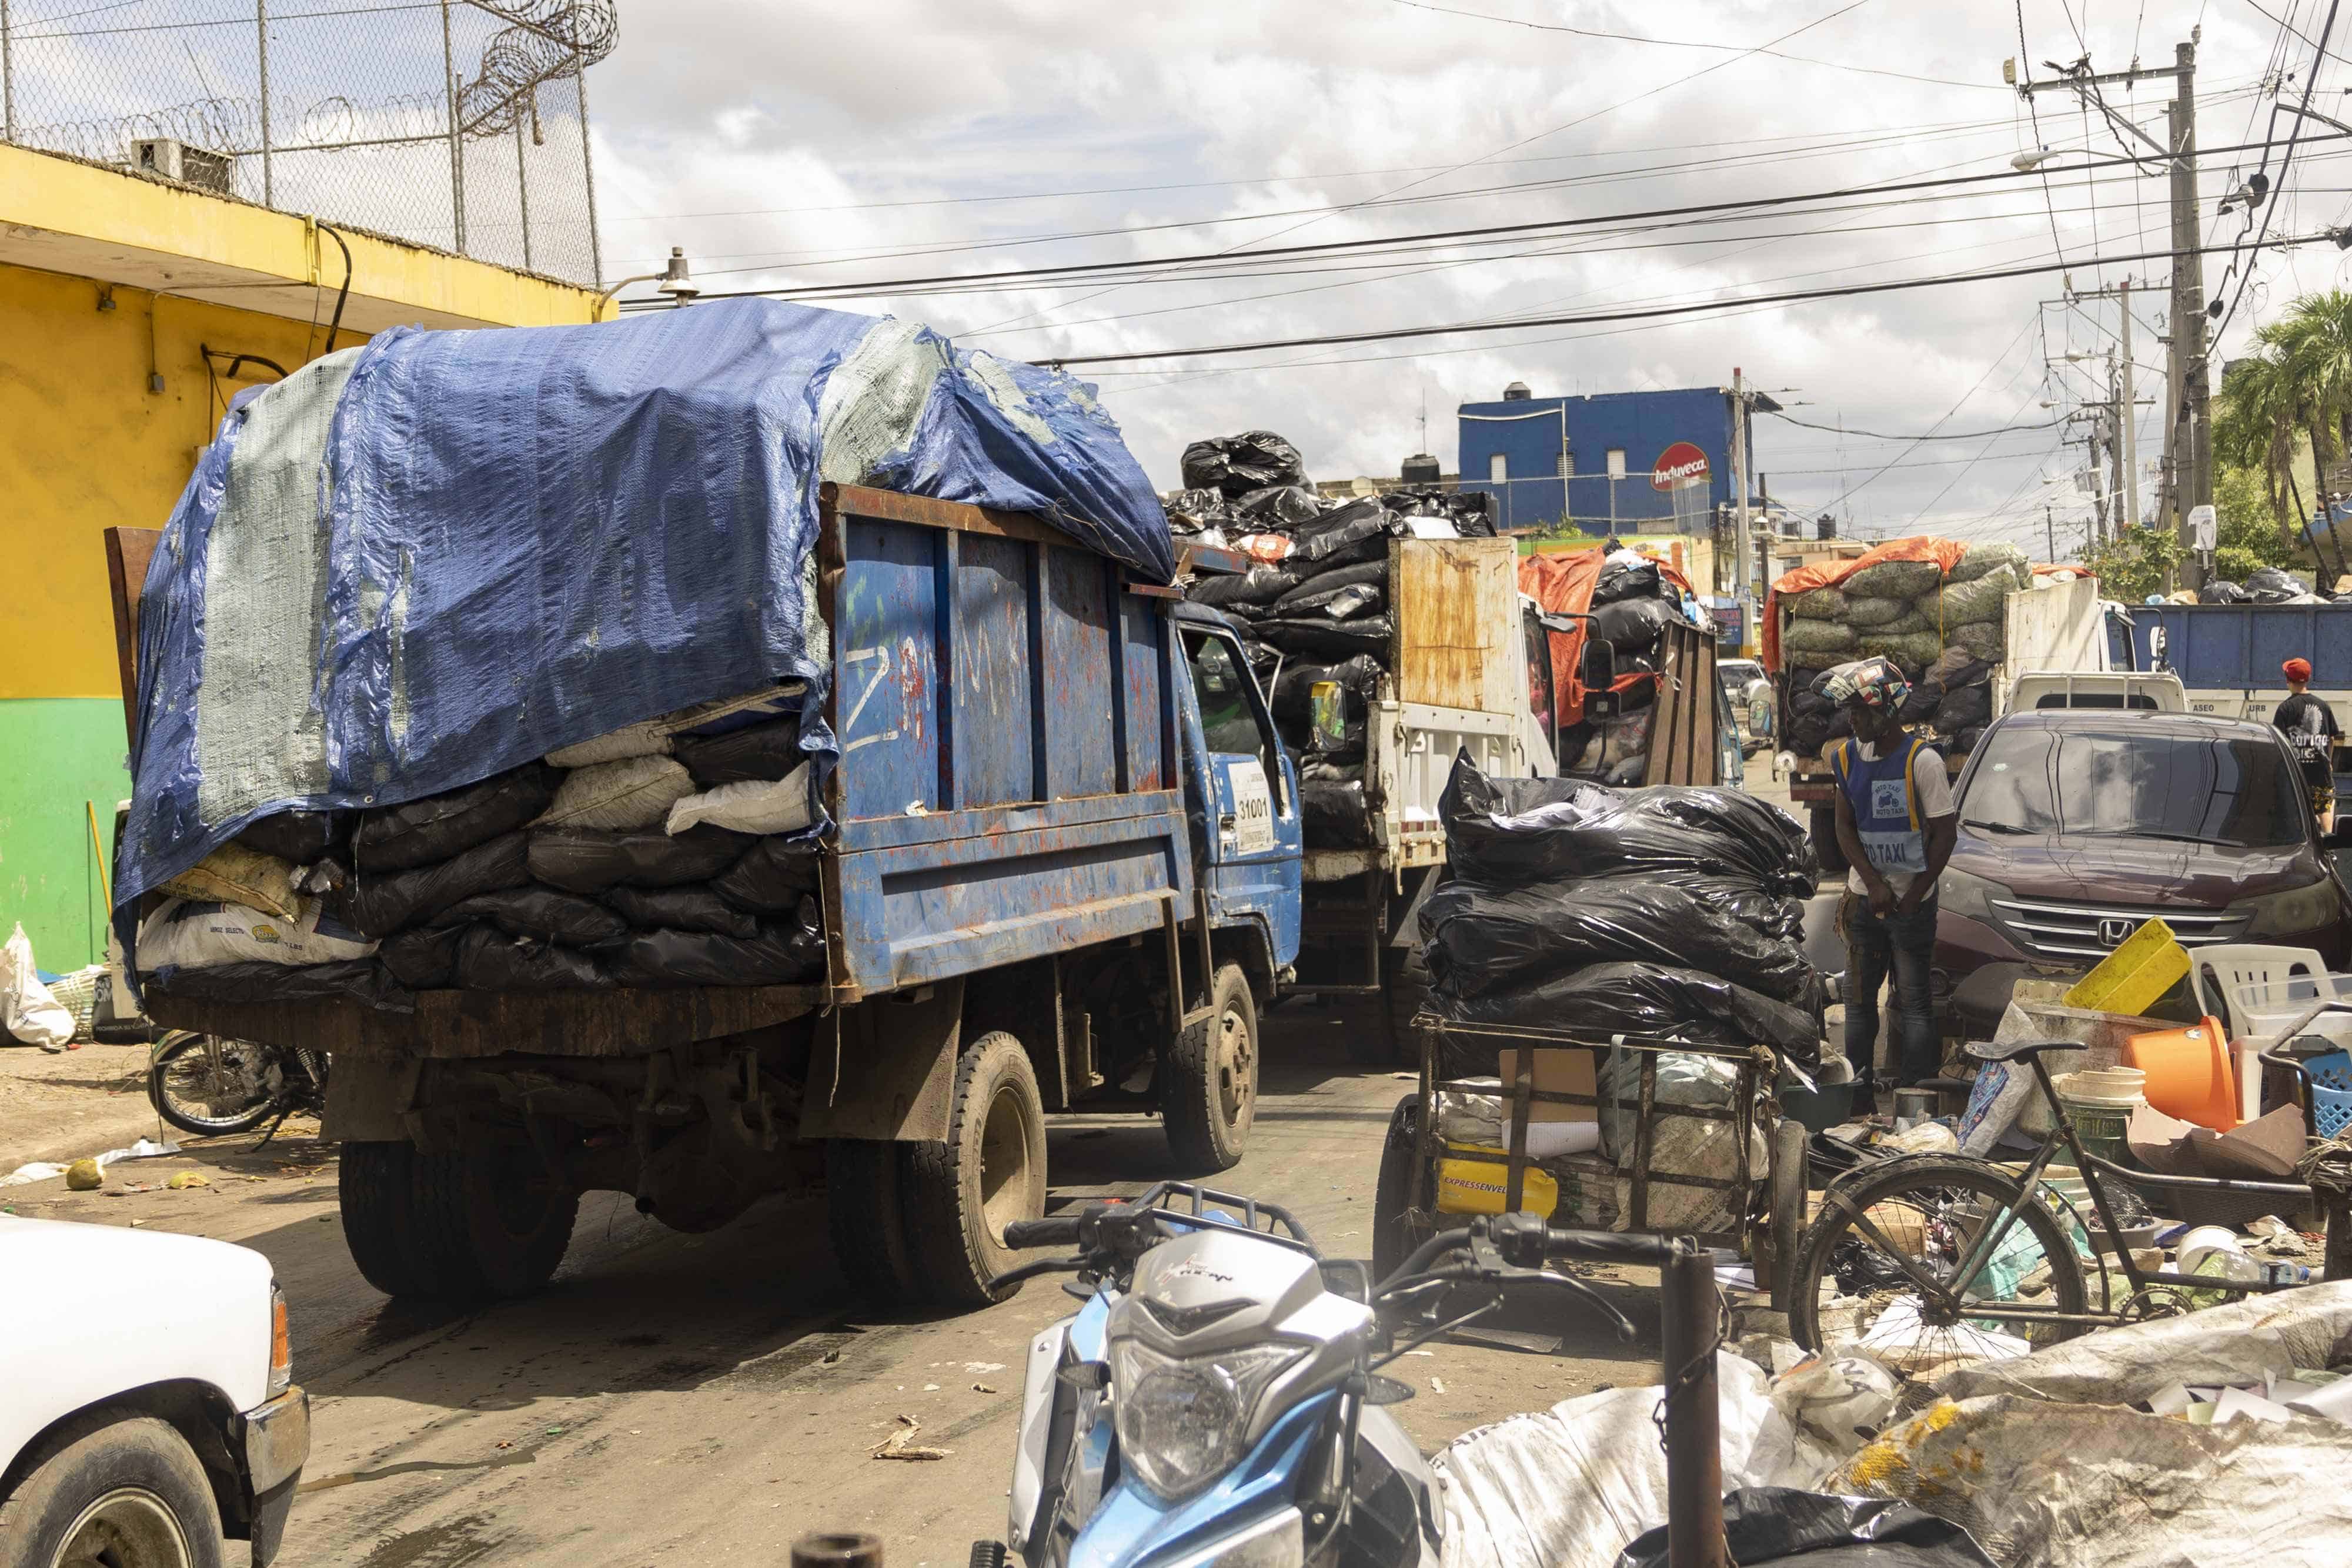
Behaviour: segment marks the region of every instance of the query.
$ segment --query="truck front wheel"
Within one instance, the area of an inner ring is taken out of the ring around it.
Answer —
[[[1210,1017],[1202,1028],[1185,1031],[1172,1042],[1161,1068],[1160,1095],[1167,1136],[1179,1169],[1188,1174],[1207,1174],[1229,1169],[1241,1159],[1254,1119],[1258,1074],[1258,1028],[1254,998],[1245,972],[1237,965],[1223,965],[1215,971]]]
[[[1027,1053],[1014,1035],[994,1030],[964,1048],[957,1061],[948,1140],[910,1142],[901,1149],[902,1204],[909,1258],[929,1297],[940,1305],[979,1308],[1003,1297],[994,1280],[1015,1266],[1016,1256],[1003,1241],[1004,1227],[1013,1220],[1041,1217],[1046,1194],[1045,1123],[1042,1099]]]

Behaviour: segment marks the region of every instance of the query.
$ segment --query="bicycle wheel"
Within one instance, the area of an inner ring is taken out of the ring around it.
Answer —
[[[189,1033],[165,1046],[157,1055],[149,1075],[150,1097],[159,1113],[173,1126],[197,1135],[222,1135],[251,1130],[272,1113],[280,1086],[279,1071],[265,1048],[251,1042]]]
[[[1915,1382],[1927,1384],[1958,1364],[2027,1354],[2084,1333],[2089,1323],[1984,1318],[1969,1312],[1970,1303],[2040,1309],[2054,1314],[2084,1314],[2087,1297],[2084,1264],[2089,1239],[2039,1202],[2026,1202],[2020,1183],[1996,1166],[1958,1156],[1930,1155],[1897,1160],[1856,1182],[1833,1188],[1799,1244],[1788,1297],[1791,1333],[1810,1351],[1852,1343]],[[1984,1230],[2005,1212],[2015,1214],[1964,1297],[1953,1294],[1948,1283]]]

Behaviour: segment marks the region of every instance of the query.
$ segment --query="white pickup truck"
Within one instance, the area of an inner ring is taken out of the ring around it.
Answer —
[[[285,1303],[266,1258],[246,1248],[194,1237],[0,1216],[0,1280],[9,1283],[9,1309],[0,1322],[0,1563],[10,1568],[220,1568],[225,1538],[247,1541],[256,1568],[276,1556],[309,1446],[309,1396],[292,1382]]]

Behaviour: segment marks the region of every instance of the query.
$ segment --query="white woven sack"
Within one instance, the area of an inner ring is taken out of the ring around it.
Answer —
[[[678,800],[669,809],[666,831],[673,836],[704,822],[736,831],[763,835],[794,832],[808,826],[813,820],[809,793],[809,764],[803,762],[781,781],[748,781],[727,784]]]
[[[569,772],[559,787],[554,800],[534,825],[614,831],[640,831],[662,822],[673,805],[694,791],[693,779],[683,766],[669,757],[646,756],[578,768]]]
[[[551,751],[544,758],[551,766],[570,769],[650,756],[669,756],[673,747],[672,737],[660,720],[650,720],[630,725],[609,734]]]
[[[261,962],[297,967],[366,958],[377,952],[377,942],[321,933],[320,903],[306,898],[300,915],[292,922],[247,906],[173,899],[161,905],[140,927],[137,956],[142,972],[151,973],[167,967],[200,968],[237,962]]]

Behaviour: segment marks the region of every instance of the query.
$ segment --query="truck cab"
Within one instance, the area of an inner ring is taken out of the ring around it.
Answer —
[[[1178,700],[1187,738],[1185,787],[1193,852],[1211,929],[1252,933],[1272,972],[1287,968],[1297,958],[1301,915],[1303,835],[1297,765],[1280,740],[1264,694],[1253,676],[1237,632],[1228,619],[1212,608],[1180,602],[1171,607],[1189,679],[1178,685]]]

